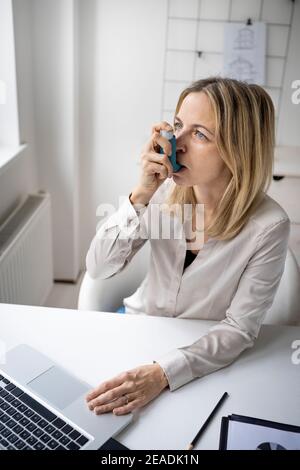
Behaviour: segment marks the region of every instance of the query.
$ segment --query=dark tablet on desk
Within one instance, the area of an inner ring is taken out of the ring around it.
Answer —
[[[222,450],[300,450],[300,427],[298,426],[270,421],[262,419],[233,414],[222,418],[221,427],[219,449]]]

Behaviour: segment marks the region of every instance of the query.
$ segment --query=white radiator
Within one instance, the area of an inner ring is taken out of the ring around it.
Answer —
[[[30,305],[43,305],[53,285],[52,237],[51,218],[51,199],[48,193],[41,191],[36,194],[29,194],[25,202],[15,209],[5,222],[0,227],[0,302]]]

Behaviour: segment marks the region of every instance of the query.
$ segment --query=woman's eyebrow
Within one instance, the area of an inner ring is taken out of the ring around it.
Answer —
[[[203,128],[208,131],[211,135],[214,135],[214,133],[206,127],[204,125],[200,124],[192,124],[192,127],[199,127]],[[174,120],[178,120],[182,125],[182,123],[181,119],[177,116],[175,116]]]

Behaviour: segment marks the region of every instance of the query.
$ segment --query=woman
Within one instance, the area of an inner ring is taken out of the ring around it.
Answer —
[[[172,351],[154,362],[124,373],[100,385],[87,396],[88,407],[98,414],[111,411],[117,414],[125,414],[148,403],[168,387],[172,391],[198,377],[202,377],[231,363],[247,348],[252,347],[264,318],[273,301],[284,268],[290,223],[287,215],[281,207],[266,194],[272,175],[274,144],[274,109],[271,99],[261,87],[227,79],[213,77],[195,82],[181,93],[177,106],[174,126],[177,145],[177,161],[185,167],[174,174],[168,156],[171,152],[171,143],[159,134],[161,129],[172,130],[171,126],[165,122],[154,125],[152,135],[142,154],[142,174],[139,183],[116,213],[100,228],[91,245],[86,259],[88,272],[93,277],[107,278],[122,270],[148,238],[151,246],[151,256],[148,274],[139,289],[124,301],[126,313],[142,313],[181,318],[194,318],[219,321],[208,333],[193,344]],[[151,236],[151,221],[148,216],[152,207],[165,203],[159,214],[160,221],[173,222],[172,237]],[[192,237],[190,231],[190,226],[178,211],[185,204],[192,204]],[[197,209],[204,206],[204,233],[197,221]],[[163,155],[158,152],[161,146],[164,151]]]

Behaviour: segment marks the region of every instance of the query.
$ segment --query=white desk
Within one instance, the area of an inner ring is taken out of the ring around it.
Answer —
[[[300,365],[294,365],[291,360],[293,340],[300,339],[300,327],[286,327],[264,326],[254,348],[245,352],[234,364],[210,375],[192,382],[174,392],[165,391],[138,414],[137,420],[118,436],[119,440],[131,449],[183,449],[193,438],[223,392],[227,391],[230,395],[198,443],[197,449],[218,449],[221,416],[233,413],[247,415],[296,425],[300,425]],[[94,386],[120,372],[142,364],[151,363],[153,359],[173,348],[189,344],[205,333],[213,322],[91,312],[41,307],[0,304],[0,340],[5,341],[7,350],[20,343],[26,343],[46,354],[74,373]]]

